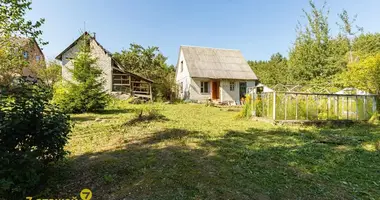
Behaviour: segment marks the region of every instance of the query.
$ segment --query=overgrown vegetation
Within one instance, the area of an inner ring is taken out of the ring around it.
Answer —
[[[49,102],[52,96],[51,91],[46,85],[40,82],[31,81],[21,78],[22,74],[22,69],[29,66],[28,61],[24,59],[22,54],[26,47],[18,41],[27,38],[31,40],[37,39],[41,44],[45,44],[40,37],[42,33],[39,29],[44,22],[44,18],[35,22],[29,21],[24,18],[25,12],[31,9],[31,0],[0,0],[0,102],[0,199],[24,199],[26,194],[34,190],[42,181],[44,174],[50,165],[64,158],[67,152],[64,147],[67,142],[70,129],[69,116],[65,114]]]
[[[378,77],[379,71],[379,64],[376,60],[377,56],[380,52],[380,35],[377,33],[363,33],[363,28],[355,25],[356,20],[356,16],[350,17],[347,11],[343,10],[338,16],[340,19],[336,26],[342,31],[337,35],[332,35],[330,29],[329,18],[330,12],[325,3],[320,9],[310,0],[310,11],[304,10],[306,23],[299,22],[297,26],[297,35],[294,44],[289,53],[289,60],[278,54],[273,55],[269,61],[248,61],[262,83],[273,86],[279,83],[286,84],[319,85],[323,87],[353,87],[377,94],[377,80],[373,77]]]
[[[144,77],[154,81],[153,87],[152,88],[153,96],[156,101],[174,101],[175,99],[176,84],[175,83],[175,70],[173,65],[169,66],[166,62],[167,58],[160,52],[158,47],[151,47],[145,48],[140,45],[136,44],[131,44],[129,49],[121,51],[121,53],[115,53],[114,57],[117,61],[121,63],[125,70],[129,71],[134,72]]]
[[[72,152],[67,161],[56,169],[47,183],[46,194],[57,194],[57,196],[68,196],[79,193],[81,188],[90,188],[93,192],[93,198],[104,199],[241,199],[379,199],[380,193],[376,186],[380,185],[378,172],[380,159],[379,150],[375,147],[380,141],[380,130],[379,126],[357,125],[350,127],[324,127],[274,126],[270,124],[241,119],[234,120],[235,112],[229,112],[216,107],[192,104],[160,104],[159,114],[165,116],[168,120],[153,120],[135,123],[128,126],[122,125],[136,118],[136,110],[145,109],[145,105],[131,105],[120,101],[105,110],[103,114],[83,114],[73,115],[72,119],[76,122],[67,150]],[[40,196],[47,196],[42,192]]]
[[[109,101],[109,97],[103,87],[104,80],[102,77],[102,71],[96,64],[96,58],[93,58],[91,54],[90,39],[88,35],[84,34],[80,42],[80,50],[73,60],[73,69],[70,69],[74,81],[70,82],[65,80],[56,85],[53,102],[61,107],[65,111],[71,113],[96,112],[103,110]]]
[[[49,164],[57,161],[63,158],[67,152],[64,147],[67,142],[70,129],[69,116],[61,112],[59,109],[48,102],[51,96],[50,90],[40,84],[34,84],[19,78],[16,83],[6,86],[0,86],[0,163],[0,196],[9,199],[17,197],[22,199],[26,193],[32,191],[40,182],[43,174]]]

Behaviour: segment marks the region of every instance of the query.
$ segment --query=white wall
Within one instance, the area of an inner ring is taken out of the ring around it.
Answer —
[[[221,90],[221,101],[233,101],[238,102],[240,101],[239,94],[239,82],[235,80],[221,80],[220,84]],[[235,87],[233,91],[230,90],[230,82],[233,82]]]
[[[179,86],[180,85],[182,81],[183,85],[182,91],[179,91],[179,98],[184,99],[189,99],[190,97],[190,88],[191,80],[187,65],[186,66],[186,61],[184,58],[184,56],[182,50],[180,52],[178,66],[177,65],[176,78],[176,82]],[[181,71],[181,61],[183,61],[183,71]]]
[[[105,53],[105,51],[99,46],[97,44],[95,40],[91,40],[90,47],[91,45],[91,52],[93,56],[97,58],[96,66],[103,70],[103,77],[105,81],[103,85],[105,90],[109,91],[110,93],[112,90],[112,67],[111,56]]]
[[[255,81],[237,80],[221,80],[220,84],[221,88],[221,101],[235,101],[238,105],[240,102],[240,87],[239,83],[242,82],[246,82],[247,84],[247,90],[244,92],[247,93],[248,91],[248,87],[254,87],[255,85]],[[235,87],[233,91],[230,90],[230,82],[234,82]]]
[[[210,79],[202,78],[191,78],[190,91],[190,98],[191,100],[206,101],[210,98],[211,98],[211,89],[212,91],[211,81]],[[201,82],[209,82],[209,92],[207,93],[201,93]]]
[[[79,50],[79,44],[77,44],[65,52],[62,56],[62,75],[63,79],[68,81],[72,81],[72,74],[69,70],[69,69],[73,69],[73,64],[71,59],[75,58],[76,55]]]
[[[102,69],[103,73],[103,78],[105,79],[104,88],[105,90],[112,91],[112,76],[111,57],[106,54],[100,46],[98,46],[94,40],[91,40],[90,47],[91,45],[91,52],[93,56],[97,58],[96,66]],[[74,68],[73,63],[71,59],[75,58],[75,57],[79,51],[80,45],[79,43],[78,43],[62,55],[62,75],[63,79],[69,81],[73,81],[72,77],[72,73],[68,70]]]

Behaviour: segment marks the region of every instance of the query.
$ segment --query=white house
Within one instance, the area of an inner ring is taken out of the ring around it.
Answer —
[[[104,83],[104,90],[116,95],[123,94],[131,95],[148,98],[152,99],[151,85],[152,81],[136,74],[125,70],[112,56],[112,54],[99,44],[95,37],[85,32],[76,40],[60,53],[56,58],[58,60],[62,62],[62,75],[63,79],[68,81],[72,81],[72,74],[69,70],[74,68],[72,60],[76,55],[79,51],[80,45],[80,40],[85,36],[83,35],[88,35],[91,50],[91,54],[97,59],[96,66],[102,69],[103,73]]]
[[[257,77],[248,64],[239,50],[221,49],[204,47],[180,46],[179,56],[176,69],[176,82],[179,86],[179,97],[182,99],[188,100],[205,101],[211,99],[214,101],[221,102],[234,101],[239,104],[240,98],[248,92],[248,88],[252,88],[258,80]]]

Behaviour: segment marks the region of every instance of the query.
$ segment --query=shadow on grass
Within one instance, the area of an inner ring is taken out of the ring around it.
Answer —
[[[54,192],[62,197],[79,193],[82,188],[90,188],[93,192],[93,197],[97,199],[273,199],[356,199],[371,198],[376,199],[380,197],[379,185],[380,159],[379,152],[366,151],[361,148],[360,143],[328,144],[315,142],[324,138],[328,138],[337,133],[321,130],[316,132],[301,130],[294,131],[285,129],[264,130],[255,128],[251,128],[246,131],[226,130],[222,136],[211,138],[204,133],[182,129],[167,129],[152,134],[152,136],[140,139],[137,143],[127,144],[125,148],[121,150],[85,154],[69,160],[54,171],[54,175],[47,184],[54,187],[48,192]],[[371,142],[380,139],[378,129],[366,134],[362,142]],[[365,135],[356,129],[341,132],[342,137],[352,138]],[[347,148],[339,148],[342,144]]]
[[[131,126],[136,125],[142,123],[147,123],[155,121],[161,122],[168,121],[170,120],[165,116],[161,114],[157,113],[150,113],[148,114],[141,114],[132,119],[122,125],[125,126]]]

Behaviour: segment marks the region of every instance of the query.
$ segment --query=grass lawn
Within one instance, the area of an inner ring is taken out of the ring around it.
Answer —
[[[162,116],[141,122],[135,120],[135,110],[144,106],[117,102],[102,114],[89,114],[71,115],[75,125],[67,148],[71,153],[67,160],[52,170],[41,196],[71,197],[78,194],[84,188],[90,188],[93,193],[93,199],[380,199],[380,151],[376,150],[376,142],[380,142],[380,127],[365,125],[357,125],[352,127],[334,128],[298,127],[279,126],[248,120],[237,120],[233,118],[237,113],[214,107],[206,107],[202,105],[183,104],[173,105],[156,104]]]

